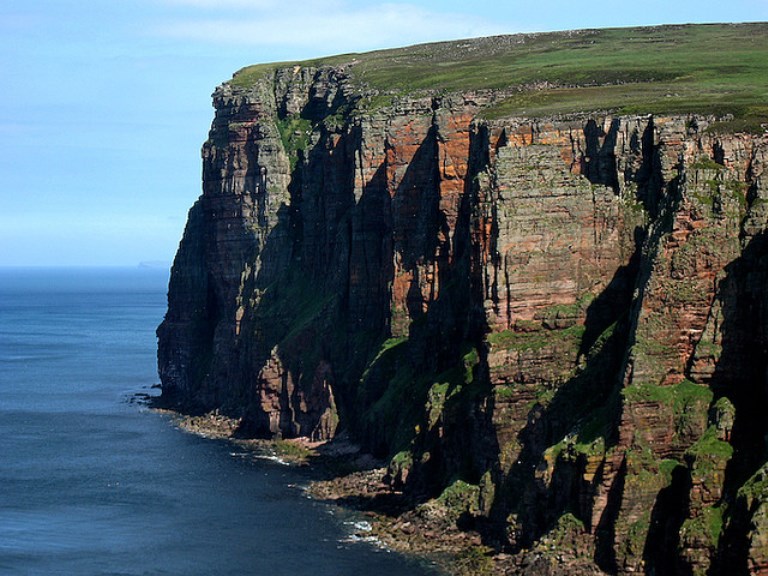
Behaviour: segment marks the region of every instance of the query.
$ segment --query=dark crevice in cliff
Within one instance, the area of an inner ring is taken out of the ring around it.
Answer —
[[[334,366],[343,366],[344,370],[335,370],[336,401],[341,427],[355,429],[360,423],[361,406],[356,400],[356,387],[366,365],[382,340],[387,337],[391,321],[389,305],[392,265],[388,255],[391,251],[391,229],[390,202],[386,180],[386,168],[382,164],[364,185],[359,198],[355,199],[354,168],[361,145],[360,128],[350,127],[344,134],[327,136],[329,142],[336,141],[329,155],[330,146],[314,148],[310,164],[314,177],[308,180],[311,190],[306,194],[310,201],[302,213],[306,226],[312,226],[313,234],[305,239],[302,267],[312,271],[311,278],[316,290],[325,285],[326,294],[337,303],[332,313],[324,314],[315,336],[315,345],[323,348],[322,358]],[[317,202],[318,197],[325,199],[325,203]]]
[[[638,198],[644,207],[652,221],[656,220],[659,215],[665,184],[661,164],[659,147],[656,143],[656,125],[651,116],[643,132],[640,142],[640,147],[642,155],[642,163],[634,178],[638,186]]]
[[[388,336],[391,323],[389,301],[393,272],[391,260],[391,203],[386,180],[386,166],[382,164],[365,184],[361,195],[352,211],[350,226],[349,278],[354,280],[348,287],[349,300],[344,315],[346,327],[345,331],[350,357],[370,362],[377,349]],[[377,391],[385,392],[384,383],[379,384],[376,373],[360,383],[360,390],[354,391],[355,382],[362,374],[363,365],[356,362],[352,365],[360,370],[351,372],[351,377],[347,380],[351,397],[350,401],[339,405],[342,418],[359,424],[362,430],[372,426],[376,431],[372,437],[380,433],[381,422],[369,422],[370,411],[379,399]],[[375,446],[366,433],[362,433],[362,438],[368,448],[377,454],[381,454],[381,446]]]
[[[350,127],[339,134],[325,129],[320,130],[317,144],[307,152],[307,162],[302,165],[302,201],[299,207],[303,229],[303,239],[301,249],[302,267],[320,284],[338,290],[340,286],[346,284],[348,267],[339,261],[339,251],[348,254],[352,241],[347,232],[355,203],[354,191],[355,163],[355,153],[360,144],[360,131]]]
[[[482,261],[483,243],[482,235],[481,202],[479,186],[479,174],[487,174],[490,164],[488,130],[486,126],[478,126],[470,135],[468,171],[464,184],[464,193],[461,200],[454,238],[454,247],[455,259],[461,266],[459,273],[468,279],[467,307],[464,311],[468,316],[468,340],[481,344],[489,330],[485,313],[482,304],[484,300],[484,286]],[[478,346],[479,349],[485,350],[484,355],[487,351],[485,346]],[[486,361],[485,367],[486,375],[488,366]]]
[[[768,282],[768,235],[764,232],[751,238],[739,258],[726,267],[726,277],[720,282],[719,290],[723,303],[722,352],[711,382],[717,396],[724,396],[731,400],[736,410],[729,442],[735,450],[726,470],[724,497],[730,505],[730,520],[727,524],[719,546],[719,562],[715,566],[728,568],[729,573],[745,575],[749,572],[746,561],[749,549],[748,533],[753,512],[744,505],[744,499],[738,497],[738,489],[766,462],[767,452],[768,422],[765,417],[765,409],[768,403],[768,339],[765,330],[768,319],[768,299],[764,288]]]
[[[578,354],[579,358],[587,357],[600,337],[610,328],[625,319],[632,303],[632,296],[640,266],[642,243],[642,235],[639,231],[636,235],[636,248],[627,265],[618,268],[611,280],[606,287],[589,305],[586,310],[585,329],[580,345]]]
[[[488,361],[488,347],[485,341],[489,328],[483,306],[483,283],[482,270],[478,265],[483,246],[480,240],[478,226],[482,226],[479,206],[481,201],[477,178],[480,173],[486,173],[490,164],[487,128],[481,126],[470,134],[467,169],[453,235],[452,258],[448,258],[450,250],[447,231],[442,232],[444,239],[442,265],[445,276],[439,280],[447,298],[436,311],[441,319],[441,326],[435,326],[450,335],[443,352],[445,367],[456,366],[456,358],[471,358],[473,363],[471,374],[465,374],[465,380],[459,394],[453,397],[444,409],[445,414],[453,419],[445,422],[446,437],[442,442],[448,463],[443,471],[443,488],[451,480],[457,478],[476,484],[495,459],[498,449],[493,440],[491,417],[493,412],[493,400]],[[447,229],[444,214],[441,226]]]
[[[349,330],[353,333],[368,330],[377,331],[387,323],[389,314],[388,298],[388,289],[393,273],[390,261],[392,238],[391,201],[387,187],[385,166],[382,165],[364,186],[363,193],[353,209],[352,222],[352,246],[350,275],[357,280],[351,292],[348,322]]]
[[[485,145],[473,139],[470,145],[469,177],[465,179],[451,246],[444,214],[439,210],[440,196],[438,164],[439,134],[434,124],[414,156],[413,173],[406,172],[393,200],[393,211],[398,226],[411,234],[394,242],[405,269],[412,273],[409,289],[410,335],[398,354],[388,350],[387,355],[400,358],[394,367],[391,360],[378,362],[376,368],[390,364],[392,371],[385,392],[400,384],[404,374],[412,374],[408,406],[398,408],[398,430],[421,430],[411,438],[404,436],[389,446],[390,453],[406,448],[412,457],[406,483],[398,464],[392,470],[390,480],[395,487],[405,488],[409,503],[415,505],[437,495],[451,482],[458,479],[476,484],[493,459],[493,448],[485,447],[490,430],[483,407],[489,391],[487,352],[482,342],[486,329],[483,311],[472,304],[474,295],[483,283],[471,269],[475,245],[472,238],[477,194],[472,176],[488,166],[476,153]],[[426,262],[434,262],[436,268],[429,293],[435,297],[424,298],[421,274]],[[415,207],[420,207],[421,226],[413,230],[408,219]],[[425,419],[425,410],[433,415]]]
[[[368,289],[358,291],[364,305],[371,307],[371,287],[382,286],[384,299],[379,305],[374,292],[374,307],[386,313],[382,325],[389,329],[392,321],[389,307],[394,273],[392,258],[397,253],[402,268],[411,275],[404,294],[410,326],[408,342],[399,347],[396,365],[382,372],[378,367],[362,382],[366,399],[362,407],[368,413],[366,428],[377,431],[364,437],[367,445],[380,454],[392,453],[403,448],[409,438],[380,434],[383,427],[390,426],[393,418],[403,425],[392,428],[409,431],[416,425],[429,388],[429,378],[444,371],[446,349],[452,346],[455,335],[448,326],[434,327],[435,318],[441,317],[438,310],[450,305],[448,248],[438,242],[440,230],[445,227],[439,208],[440,196],[437,169],[437,131],[433,126],[423,138],[390,201],[387,177],[387,165],[383,163],[365,187],[357,208],[364,211],[364,223],[359,234],[374,235],[378,240],[363,245],[366,250],[363,260],[370,274],[379,273],[380,283],[371,278],[360,283]],[[421,373],[408,392],[410,409],[402,411],[402,405],[392,405],[393,393],[409,376]],[[377,315],[373,309],[361,317],[369,324]],[[431,334],[441,334],[439,338],[424,338],[425,331]],[[374,436],[382,439],[375,446],[369,443]],[[422,358],[429,359],[427,363],[416,367]]]
[[[517,519],[516,533],[509,543],[514,552],[529,546],[554,526],[560,516],[569,511],[588,526],[592,509],[576,503],[590,502],[594,495],[592,486],[582,484],[580,477],[583,460],[567,448],[556,461],[554,475],[548,488],[542,489],[535,476],[545,450],[556,444],[567,434],[575,431],[581,443],[588,445],[600,437],[604,438],[606,449],[615,444],[619,409],[619,397],[617,385],[620,381],[621,353],[627,346],[628,329],[627,309],[631,300],[638,258],[633,256],[631,264],[618,270],[612,280],[587,309],[584,334],[579,345],[583,358],[581,368],[574,362],[575,375],[558,387],[552,400],[546,405],[536,404],[529,413],[527,424],[517,437],[523,448],[518,459],[501,481],[490,515],[499,529],[505,531],[506,520],[512,513]],[[508,541],[504,532],[487,534],[488,545]]]
[[[627,466],[626,457],[622,458],[607,494],[605,507],[594,530],[595,538],[595,563],[603,570],[609,574],[618,574],[618,563],[615,546],[616,538],[616,528],[621,508],[627,473]]]
[[[658,147],[653,146],[653,124],[651,120],[643,135],[643,163],[638,176],[642,175],[641,185],[637,188],[639,199],[643,202],[651,218],[647,229],[635,229],[635,240],[638,250],[633,257],[637,262],[637,271],[632,303],[629,307],[629,337],[624,352],[624,367],[620,372],[626,382],[631,378],[633,367],[632,349],[637,343],[637,333],[640,316],[646,301],[646,295],[652,275],[653,267],[663,249],[664,238],[672,231],[674,215],[681,201],[680,185],[681,177],[679,173],[665,183],[661,168]],[[646,145],[652,147],[648,151]]]
[[[394,249],[401,255],[404,269],[411,272],[418,266],[434,261],[438,253],[439,231],[445,226],[439,209],[440,199],[438,164],[437,129],[433,124],[415,152],[392,199],[393,228],[397,231],[394,240]]]
[[[248,162],[243,188],[244,202],[250,202],[252,208],[255,212],[255,221],[260,242],[264,244],[263,231],[268,229],[268,204],[269,198],[266,180],[266,170],[259,164],[259,148],[252,133],[245,147],[245,151]],[[257,252],[251,261],[255,261],[258,256]]]
[[[691,487],[691,479],[687,469],[682,466],[678,466],[673,470],[670,484],[657,494],[650,517],[650,525],[644,547],[643,552],[646,573],[661,576],[672,576],[689,572],[681,566],[679,558],[680,534],[683,523],[686,519],[689,511],[689,495]]]
[[[590,119],[586,124],[583,130],[587,148],[581,156],[581,173],[593,184],[600,184],[610,188],[617,194],[619,193],[619,178],[615,153],[617,136],[620,126],[620,119],[613,119],[607,132],[597,125],[595,120]]]

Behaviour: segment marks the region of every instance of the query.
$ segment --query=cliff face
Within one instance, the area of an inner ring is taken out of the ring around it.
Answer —
[[[217,410],[242,418],[243,434],[328,439],[344,429],[371,452],[391,459],[389,481],[417,499],[435,496],[458,478],[475,487],[470,522],[492,546],[516,553],[527,572],[690,573],[768,573],[768,471],[764,470],[768,373],[768,251],[768,188],[762,183],[768,145],[765,137],[712,131],[709,117],[609,116],[483,119],[482,108],[499,95],[490,91],[394,98],[382,105],[350,84],[344,67],[293,67],[267,74],[246,89],[226,83],[214,93],[216,116],[203,152],[203,194],[193,208],[172,272],[167,316],[158,331],[163,400],[189,412]],[[541,553],[555,546],[559,560]]]

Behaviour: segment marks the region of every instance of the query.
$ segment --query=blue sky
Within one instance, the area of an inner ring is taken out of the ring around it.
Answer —
[[[170,262],[179,242],[188,210],[200,192],[200,150],[212,118],[210,92],[240,67],[259,62],[280,61],[491,34],[672,23],[768,21],[768,0],[619,2],[599,0],[587,3],[558,0],[520,1],[421,1],[405,2],[254,0],[2,0],[0,18],[0,266],[102,265],[135,265],[143,261]]]

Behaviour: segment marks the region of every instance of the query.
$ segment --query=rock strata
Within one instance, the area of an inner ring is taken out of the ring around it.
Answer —
[[[761,135],[717,132],[713,117],[593,114],[546,118],[484,118],[488,93],[396,95],[380,106],[350,81],[347,66],[291,67],[272,70],[247,87],[226,83],[214,92],[216,115],[203,152],[203,194],[191,210],[170,282],[168,314],[158,330],[163,403],[194,415],[215,411],[237,419],[239,436],[327,440],[344,430],[373,455],[390,462],[382,479],[424,515],[430,501],[450,502],[455,515],[440,517],[458,531],[471,530],[483,550],[495,551],[502,564],[523,574],[768,574],[768,527],[764,481],[768,326],[767,276],[768,187],[764,183],[768,139]]]

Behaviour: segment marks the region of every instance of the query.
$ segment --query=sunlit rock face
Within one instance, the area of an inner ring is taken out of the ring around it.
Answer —
[[[240,418],[243,435],[329,439],[343,430],[377,456],[392,458],[389,479],[416,499],[437,495],[456,477],[479,487],[472,524],[490,545],[516,554],[521,571],[553,570],[557,573],[766,573],[768,563],[763,476],[766,396],[768,192],[762,182],[768,144],[764,137],[711,131],[709,117],[577,115],[565,118],[483,118],[482,109],[495,98],[492,92],[397,97],[380,105],[350,82],[344,67],[290,67],[270,72],[246,88],[227,83],[214,92],[215,119],[203,152],[203,194],[192,209],[170,281],[168,314],[158,330],[163,402],[190,413],[216,410]]]

